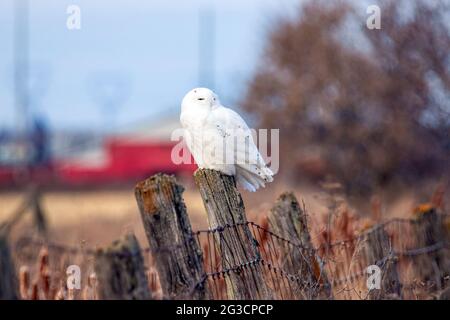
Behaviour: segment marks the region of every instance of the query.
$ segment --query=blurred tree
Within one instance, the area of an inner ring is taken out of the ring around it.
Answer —
[[[450,13],[443,3],[434,1],[432,6],[423,1],[393,1],[381,1],[381,30],[369,30],[366,26],[366,16],[358,15],[350,2],[341,1],[331,4],[324,1],[311,1],[305,4],[296,18],[280,21],[270,35],[262,63],[250,82],[247,94],[242,104],[245,109],[253,114],[261,127],[280,129],[281,170],[295,178],[334,176],[350,193],[362,195],[372,192],[374,187],[397,181],[409,183],[449,173],[450,135],[450,107],[448,98],[450,93],[450,32],[446,23]]]

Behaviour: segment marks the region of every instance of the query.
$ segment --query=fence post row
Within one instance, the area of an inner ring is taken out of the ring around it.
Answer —
[[[7,236],[0,232],[0,300],[14,300],[18,299],[18,284],[17,277],[15,272],[15,268],[8,245]]]
[[[108,248],[96,250],[94,267],[98,278],[98,294],[100,299],[111,300],[139,300],[150,299],[150,295],[148,283],[145,273],[145,269],[144,262],[138,242],[134,235],[130,234],[123,238],[115,241]]]
[[[223,270],[228,270],[225,280],[227,288],[228,298],[233,299],[253,300],[260,299],[270,299],[272,295],[264,280],[262,269],[260,252],[248,226],[242,197],[237,189],[234,177],[226,175],[212,169],[198,169],[194,174],[194,178],[198,187],[207,212],[210,229],[223,228],[213,235],[220,252]],[[238,228],[237,223],[242,223]]]
[[[347,283],[350,294],[356,294],[358,298],[363,299],[375,300],[380,299],[398,299],[401,295],[401,285],[397,269],[397,262],[398,258],[393,251],[391,242],[389,236],[381,224],[373,227],[360,236],[356,244],[349,268],[349,275]],[[377,265],[381,270],[380,288],[377,288],[375,279],[374,288],[368,284],[369,276],[366,269],[372,265]],[[352,278],[352,275],[359,275],[355,278]]]
[[[289,191],[280,195],[270,212],[269,219],[269,224],[271,231],[286,239],[289,239],[297,245],[304,248],[295,247],[284,242],[279,244],[280,256],[285,258],[281,262],[281,267],[288,272],[300,278],[303,283],[298,283],[294,291],[300,294],[297,298],[310,299],[315,298],[324,299],[328,299],[332,297],[331,290],[331,286],[324,268],[320,265],[311,242],[310,234],[308,229],[307,216],[300,206],[294,194]]]
[[[182,195],[184,188],[176,182],[175,177],[162,174],[157,174],[148,179],[137,184],[135,194],[148,241],[153,254],[160,280],[163,293],[166,297],[172,298],[207,299],[209,295],[206,284],[205,273],[203,266],[203,257],[199,244],[192,234],[192,228],[186,210]]]

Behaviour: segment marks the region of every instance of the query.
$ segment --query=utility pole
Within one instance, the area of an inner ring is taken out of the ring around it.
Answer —
[[[198,80],[200,86],[208,87],[214,90],[215,89],[215,48],[216,22],[215,11],[213,7],[209,7],[205,8],[201,8],[199,12],[199,22],[198,65]]]
[[[26,132],[28,128],[29,94],[28,90],[29,68],[29,0],[14,0],[14,35],[13,39],[14,57],[14,97],[17,121],[17,130],[21,136]]]

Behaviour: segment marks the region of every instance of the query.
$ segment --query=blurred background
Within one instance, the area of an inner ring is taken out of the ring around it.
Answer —
[[[411,215],[418,204],[429,202],[443,208],[447,199],[450,168],[450,1],[351,1],[272,0],[218,1],[143,1],[63,0],[59,1],[3,0],[0,8],[0,222],[15,216],[28,194],[33,193],[34,209],[53,237],[65,242],[84,241],[92,245],[107,242],[132,229],[143,238],[132,187],[139,181],[157,172],[175,173],[186,187],[185,198],[195,228],[207,226],[202,203],[192,181],[195,165],[174,165],[169,157],[173,146],[170,135],[179,125],[179,105],[184,94],[194,87],[205,86],[217,91],[223,104],[239,111],[253,128],[280,128],[280,170],[273,184],[254,194],[243,194],[251,219],[266,213],[278,195],[289,188],[294,191],[314,217],[335,209],[337,200],[363,217],[372,213],[386,217]],[[381,8],[381,29],[367,29],[367,7],[374,4]],[[79,18],[79,27],[70,27],[73,18]]]

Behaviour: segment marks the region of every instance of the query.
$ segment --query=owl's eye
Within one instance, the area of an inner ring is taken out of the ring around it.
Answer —
[[[206,100],[203,98],[199,98],[196,100]]]

